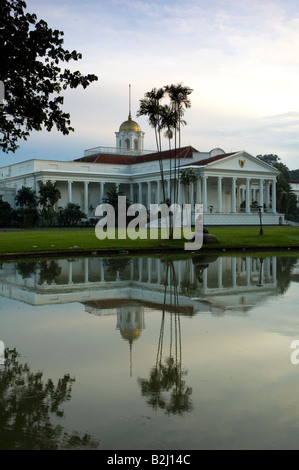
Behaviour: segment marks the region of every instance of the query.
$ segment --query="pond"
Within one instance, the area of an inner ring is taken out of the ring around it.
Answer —
[[[0,264],[0,369],[0,449],[85,449],[108,450],[299,449],[299,256],[242,254],[237,256],[196,255],[192,258],[171,260],[157,256],[31,260],[26,262],[7,262]]]

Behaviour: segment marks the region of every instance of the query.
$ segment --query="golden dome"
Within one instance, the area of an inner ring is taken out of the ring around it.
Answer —
[[[140,126],[134,121],[132,119],[131,115],[129,115],[128,120],[123,122],[120,127],[119,129],[120,133],[122,131],[135,131],[140,132],[141,130]]]
[[[130,330],[131,329],[127,329],[125,330],[121,330],[121,335],[123,339],[130,341],[137,339],[138,339],[141,334],[141,330],[140,329],[136,329]]]

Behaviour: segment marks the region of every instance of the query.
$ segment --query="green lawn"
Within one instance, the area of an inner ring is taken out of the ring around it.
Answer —
[[[113,249],[117,250],[128,249],[128,250],[154,248],[160,249],[167,246],[180,247],[183,249],[184,240],[129,240],[97,240],[94,229],[76,229],[72,230],[56,229],[41,229],[21,231],[12,231],[8,230],[5,232],[1,228],[0,237],[0,253],[12,253],[50,251],[65,251],[81,249],[86,250],[100,250]],[[219,241],[217,244],[209,245],[204,245],[208,247],[212,246],[216,249],[220,249],[232,247],[240,248],[245,247],[298,247],[299,251],[299,227],[280,226],[270,227],[264,227],[264,235],[259,235],[259,227],[255,226],[253,227],[215,227],[208,228],[210,233],[216,236]]]

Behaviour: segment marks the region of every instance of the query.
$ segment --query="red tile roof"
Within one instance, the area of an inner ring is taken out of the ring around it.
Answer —
[[[84,157],[75,160],[73,161],[80,162],[92,163],[117,164],[124,164],[122,165],[137,164],[159,160],[163,160],[177,158],[181,160],[183,159],[192,158],[193,152],[197,152],[197,150],[190,146],[177,149],[170,150],[141,155],[136,157],[132,156],[113,154],[100,154]]]

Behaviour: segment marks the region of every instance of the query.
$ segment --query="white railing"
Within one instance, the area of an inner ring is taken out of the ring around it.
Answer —
[[[106,147],[100,146],[98,147],[93,148],[85,150],[84,151],[84,157],[99,154],[109,154],[131,156],[138,156],[153,153],[155,152],[152,150],[130,150],[112,147]]]

